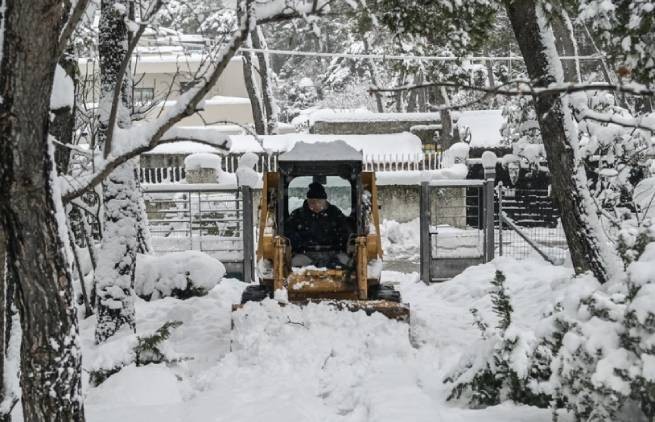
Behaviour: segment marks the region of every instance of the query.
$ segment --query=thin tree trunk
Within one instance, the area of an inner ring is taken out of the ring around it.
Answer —
[[[401,113],[404,111],[403,102],[403,91],[400,90],[395,93],[395,108],[397,113]],[[396,82],[396,86],[404,86],[406,77],[406,72],[405,68],[402,68]]]
[[[256,134],[266,134],[266,124],[264,120],[264,114],[261,103],[258,89],[255,82],[254,71],[254,67],[252,58],[254,54],[249,52],[243,53],[243,68],[245,85],[250,100]],[[248,40],[247,47],[251,47],[253,45]]]
[[[271,75],[271,68],[268,55],[263,53],[257,53],[259,67],[259,71],[261,83],[262,101],[266,118],[266,133],[271,134],[275,133],[277,129],[278,123],[277,107],[276,106],[272,87],[273,83]],[[257,27],[251,34],[252,46],[257,49],[267,49],[267,45],[261,28]]]
[[[562,222],[575,271],[581,273],[590,270],[601,283],[607,281],[608,277],[608,248],[586,185],[586,177],[582,163],[577,150],[577,130],[566,100],[558,95],[535,96],[535,106],[552,180],[554,199],[562,213]],[[554,38],[551,31],[545,29],[545,18],[539,15],[534,0],[514,0],[505,3],[516,38],[523,55],[530,80],[535,81],[536,86],[544,86],[563,80],[563,72],[554,47]]]
[[[52,111],[54,117],[50,126],[50,133],[60,142],[64,144],[72,144],[75,124],[75,103],[72,107],[68,106],[57,109]],[[77,62],[69,51],[62,56],[59,63],[66,75],[74,81],[74,85],[77,85]],[[58,173],[62,174],[67,173],[70,156],[70,150],[60,146],[56,148],[55,159]]]
[[[0,222],[7,238],[7,248],[11,271],[17,286],[17,302],[22,330],[21,355],[21,380],[23,415],[26,421],[84,421],[81,387],[81,359],[76,312],[72,296],[72,280],[65,253],[66,231],[57,220],[64,213],[57,186],[54,182],[54,162],[48,143],[49,106],[61,30],[65,11],[60,2],[53,0],[7,0],[0,74],[0,199]]]
[[[409,92],[407,104],[407,112],[416,112],[418,108],[418,94],[420,90],[413,90]],[[413,82],[414,84],[418,85],[423,83],[422,75],[420,71],[414,75]]]
[[[365,63],[368,68],[371,81],[374,86],[379,86],[379,82],[375,68],[373,62],[369,59],[365,59]],[[382,96],[379,92],[375,92],[374,94],[377,108],[377,112],[381,113],[384,112],[384,108],[382,100]],[[370,54],[370,46],[365,33],[362,37],[363,45],[365,54]]]
[[[453,134],[454,126],[451,113],[448,107],[450,107],[450,100],[445,87],[435,89],[434,94],[436,103],[444,105],[444,109],[440,110],[440,121],[441,129],[439,135],[439,142],[444,151],[445,150],[450,147],[453,142]]]

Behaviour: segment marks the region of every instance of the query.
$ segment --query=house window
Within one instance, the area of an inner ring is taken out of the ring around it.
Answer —
[[[197,84],[198,81],[196,80],[193,80],[189,81],[181,81],[180,84],[180,94],[181,94],[187,91],[192,87]]]
[[[133,97],[133,101],[138,104],[142,104],[150,102],[154,99],[154,88],[134,88]]]

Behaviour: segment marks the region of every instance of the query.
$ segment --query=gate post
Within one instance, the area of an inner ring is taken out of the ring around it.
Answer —
[[[497,156],[491,151],[485,151],[482,155],[482,162],[484,170],[484,189],[485,241],[484,254],[485,262],[491,261],[494,257],[495,248],[494,233],[494,187],[495,181]]]
[[[420,190],[419,203],[420,240],[420,276],[424,283],[429,284],[431,283],[430,267],[431,267],[431,242],[430,227],[431,219],[430,194],[429,181],[422,181]]]
[[[250,283],[254,281],[254,242],[253,229],[254,229],[252,188],[249,186],[241,186],[243,204],[242,208],[243,218],[242,230],[243,248],[243,274],[244,282]]]

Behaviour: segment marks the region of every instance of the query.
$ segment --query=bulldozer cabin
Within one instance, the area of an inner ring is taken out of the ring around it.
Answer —
[[[407,321],[409,317],[409,306],[402,303],[400,294],[393,286],[380,284],[383,254],[379,228],[380,221],[375,174],[362,170],[362,154],[341,140],[331,142],[309,143],[299,142],[289,151],[279,156],[277,172],[264,172],[262,194],[259,208],[258,241],[256,256],[260,283],[247,286],[243,293],[240,305],[235,305],[234,310],[241,308],[246,302],[263,300],[279,289],[286,289],[289,303],[302,305],[312,302],[327,302],[339,309],[354,311],[363,310],[368,314],[379,312],[390,318]]]

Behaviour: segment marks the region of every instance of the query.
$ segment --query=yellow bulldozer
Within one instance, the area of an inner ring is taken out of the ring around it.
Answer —
[[[274,296],[275,291],[286,289],[288,302],[302,305],[312,302],[326,301],[339,309],[354,311],[362,310],[369,314],[379,312],[390,318],[407,321],[409,317],[409,306],[401,302],[400,293],[391,286],[380,284],[383,254],[380,237],[380,223],[375,176],[373,172],[363,171],[362,154],[343,141],[312,143],[298,142],[291,150],[278,156],[277,171],[265,171],[259,210],[258,241],[256,256],[260,284],[250,284],[243,292],[241,305],[234,305],[235,311],[247,302],[258,301]],[[343,223],[348,225],[349,237],[341,256],[345,253],[348,258],[346,263],[324,267],[312,265],[303,267],[293,267],[292,262],[293,249],[289,237],[287,224],[291,211],[304,205],[306,188],[311,183],[321,183],[327,193],[330,203],[339,207],[345,218]]]

